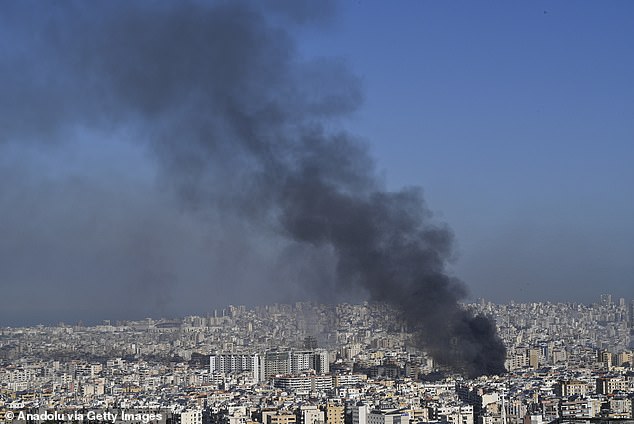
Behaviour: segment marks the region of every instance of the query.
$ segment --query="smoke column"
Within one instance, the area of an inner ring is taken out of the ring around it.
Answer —
[[[271,9],[262,12],[256,3],[221,2],[208,4],[199,2],[4,3],[0,24],[22,43],[1,45],[7,53],[0,69],[4,94],[0,99],[0,142],[30,142],[60,139],[80,127],[113,132],[124,128],[150,147],[169,181],[187,207],[197,211],[212,208],[232,211],[248,222],[272,229],[298,244],[330,249],[336,260],[336,276],[338,285],[363,288],[371,299],[397,306],[409,327],[417,332],[421,344],[438,362],[458,369],[471,376],[502,373],[505,350],[490,319],[465,312],[458,303],[467,294],[463,284],[446,273],[446,264],[452,253],[452,234],[446,227],[433,223],[419,190],[413,187],[392,193],[383,189],[365,145],[338,128],[341,120],[358,107],[362,98],[358,80],[337,60],[301,61],[287,28],[327,20],[333,5],[319,2],[319,7],[290,2],[271,2]]]

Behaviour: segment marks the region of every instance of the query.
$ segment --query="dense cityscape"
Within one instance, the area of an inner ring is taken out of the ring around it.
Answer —
[[[439,365],[425,352],[420,350],[394,308],[376,303],[325,305],[311,303],[279,304],[258,307],[230,306],[203,316],[190,316],[180,319],[146,319],[138,321],[105,321],[98,325],[69,324],[0,329],[0,421],[9,422],[79,421],[215,423],[232,424],[403,424],[432,422],[458,424],[534,424],[573,419],[633,419],[634,375],[632,364],[634,301],[603,295],[595,304],[559,303],[522,303],[496,304],[483,300],[462,306],[476,313],[493,317],[506,348],[506,374],[469,379]],[[126,411],[142,411],[141,415],[120,415]]]
[[[633,220],[634,2],[496,2],[232,0],[72,1],[4,0],[0,4],[0,299],[0,424],[634,424],[634,361]]]

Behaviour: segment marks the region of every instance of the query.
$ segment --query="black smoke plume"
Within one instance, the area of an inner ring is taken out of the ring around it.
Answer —
[[[297,2],[275,2],[265,11],[259,3],[205,2],[4,2],[1,23],[5,32],[1,73],[3,94],[0,98],[0,141],[27,143],[42,139],[58,140],[79,129],[90,128],[112,133],[125,129],[150,146],[164,170],[165,179],[176,189],[185,205],[199,212],[208,208],[231,211],[251,223],[271,228],[298,244],[329,248],[336,259],[336,278],[339,285],[364,288],[372,299],[397,306],[409,327],[417,331],[423,345],[439,363],[457,368],[472,376],[504,372],[504,348],[490,319],[466,312],[458,303],[466,295],[463,284],[446,273],[446,263],[452,252],[452,234],[445,226],[434,224],[419,190],[411,187],[394,193],[384,190],[364,145],[340,129],[341,119],[358,108],[362,98],[358,80],[337,60],[301,60],[288,29],[313,21],[318,25],[327,19],[332,5],[320,1],[318,7]]]

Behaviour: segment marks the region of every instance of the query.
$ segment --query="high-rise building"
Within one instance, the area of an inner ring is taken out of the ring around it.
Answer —
[[[262,372],[261,376],[263,380],[268,380],[271,376],[289,374],[291,371],[291,365],[292,363],[290,351],[266,351],[262,358],[263,362],[261,372]]]
[[[290,376],[280,376],[272,379],[274,387],[280,388],[291,392],[307,394],[312,391],[323,391],[332,389],[333,385],[333,380],[331,376],[306,375],[302,376]]]
[[[597,353],[597,362],[603,363],[605,368],[609,369],[612,367],[613,363],[613,354],[610,352],[606,350],[599,350]]]
[[[304,351],[291,351],[291,362],[289,372],[291,374],[298,374],[302,372],[307,371],[314,368],[313,359],[315,353],[311,350]]]
[[[537,369],[539,366],[539,362],[540,350],[538,349],[529,349],[529,356],[528,354],[529,360],[529,366],[534,369]]]
[[[326,374],[330,372],[329,365],[329,352],[325,349],[316,349],[313,354],[312,367],[316,372],[322,374]]]
[[[224,374],[248,372],[256,382],[260,381],[261,376],[260,363],[260,356],[257,354],[236,354],[229,353],[225,354],[214,354],[210,356],[210,373],[220,373]]]
[[[327,350],[323,349],[316,350],[280,351],[268,351],[262,356],[261,375],[261,380],[266,380],[274,376],[290,374],[295,375],[304,373],[313,370],[320,374],[325,374],[329,373],[329,355]]]
[[[633,357],[633,353],[630,351],[623,351],[625,352],[620,352],[617,356],[617,365],[620,366],[625,366],[626,364],[631,366]]]

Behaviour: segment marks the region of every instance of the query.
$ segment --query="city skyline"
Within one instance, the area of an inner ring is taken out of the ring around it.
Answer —
[[[507,349],[504,374],[467,376],[463,369],[442,366],[442,357],[420,349],[395,308],[376,303],[325,305],[305,302],[289,305],[279,304],[250,308],[235,305],[207,316],[189,316],[175,320],[143,320],[124,322],[106,322],[96,325],[58,325],[0,329],[0,419],[21,414],[91,414],[106,408],[111,413],[136,407],[142,412],[197,413],[199,418],[191,424],[216,424],[223,418],[265,424],[275,424],[269,416],[300,423],[367,424],[383,417],[400,417],[402,424],[428,423],[479,424],[518,424],[528,421],[543,424],[568,419],[632,419],[634,383],[632,340],[634,302],[615,301],[606,293],[593,306],[568,303],[521,303],[498,305],[485,301],[467,305],[471,310],[492,315]],[[333,423],[331,413],[339,418]]]
[[[271,35],[288,44],[269,51],[292,64],[290,75],[267,75],[274,85],[290,88],[275,78],[307,78],[277,96],[300,96],[299,113],[314,116],[325,131],[343,132],[361,152],[358,164],[382,192],[393,194],[403,187],[422,186],[425,207],[434,215],[425,228],[439,228],[450,247],[439,259],[443,274],[466,282],[466,299],[485,298],[498,302],[544,300],[590,303],[608,291],[618,298],[633,299],[634,199],[628,195],[632,179],[634,92],[629,80],[634,72],[634,6],[624,2],[598,8],[592,3],[503,5],[403,3],[397,7],[374,2],[324,3],[319,6],[295,7],[281,4],[267,8],[249,4]],[[95,10],[49,5],[42,10],[30,2],[2,5],[0,37],[2,87],[0,149],[0,287],[6,302],[0,310],[0,325],[26,323],[174,316],[202,313],[223,305],[302,301],[363,300],[372,296],[373,286],[339,284],[332,245],[317,246],[290,238],[283,230],[260,225],[272,214],[265,191],[246,202],[225,193],[259,184],[237,171],[255,165],[249,157],[234,155],[225,164],[208,151],[180,149],[181,143],[154,143],[169,134],[184,138],[199,135],[178,123],[198,114],[197,103],[164,113],[149,129],[136,115],[163,113],[164,104],[154,103],[153,93],[129,87],[117,94],[99,90],[100,78],[121,78],[122,66],[99,72],[108,58],[85,49],[81,37],[114,46],[112,58],[127,57],[126,65],[136,65],[125,49],[127,39],[142,44],[121,21],[111,27]],[[160,63],[175,77],[164,99],[179,101],[197,94],[184,84],[178,63]],[[121,99],[148,96],[134,109]],[[174,10],[174,19],[185,19],[187,8]],[[113,6],[102,7],[105,16],[117,16]],[[188,167],[188,173],[173,173],[177,167]],[[139,63],[150,70],[157,63]],[[147,18],[149,33],[156,23]],[[188,184],[198,178],[195,191]]]

